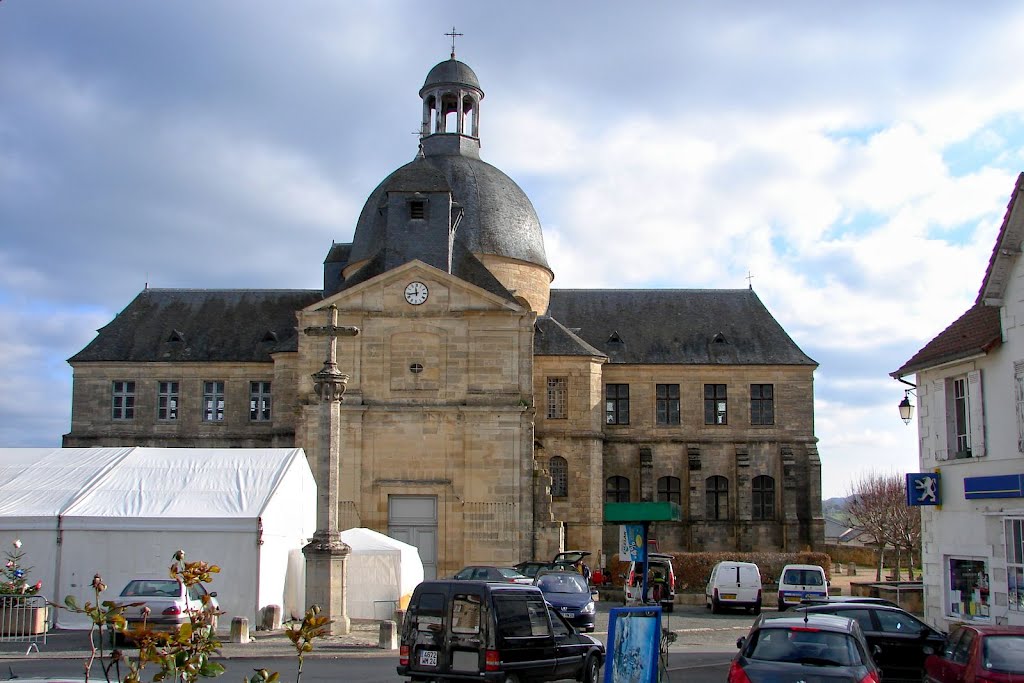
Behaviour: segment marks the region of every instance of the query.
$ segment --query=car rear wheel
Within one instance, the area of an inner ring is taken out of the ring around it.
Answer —
[[[590,656],[587,660],[584,666],[582,678],[580,680],[584,683],[600,683],[600,674],[601,664],[597,656]]]
[[[755,615],[759,615],[761,612],[761,604],[760,600],[756,602],[752,609],[752,613]]]
[[[713,597],[712,602],[711,609],[713,614],[719,614],[721,611],[721,606],[719,601],[717,597]]]
[[[507,674],[504,679],[504,683],[520,683],[519,677],[514,674]]]

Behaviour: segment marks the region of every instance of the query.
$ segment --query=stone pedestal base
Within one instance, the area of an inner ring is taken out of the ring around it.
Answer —
[[[350,633],[351,628],[346,606],[346,579],[347,559],[352,549],[336,537],[328,539],[327,534],[318,531],[311,542],[303,548],[306,565],[306,607],[317,605],[321,608],[320,615],[333,620],[328,627],[330,635],[346,635]]]

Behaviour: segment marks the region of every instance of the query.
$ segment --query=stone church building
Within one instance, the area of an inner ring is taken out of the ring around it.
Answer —
[[[474,71],[453,56],[431,69],[422,88],[421,139],[415,158],[389,175],[369,194],[350,243],[332,245],[325,258],[323,290],[145,289],[69,362],[74,370],[72,424],[63,446],[302,447],[320,484],[336,477],[339,527],[367,526],[418,546],[428,575],[446,576],[471,563],[509,565],[525,559],[548,558],[561,548],[617,553],[617,529],[601,521],[605,501],[669,500],[681,504],[683,522],[659,523],[653,530],[663,550],[802,550],[823,544],[819,459],[813,425],[813,361],[802,352],[751,290],[553,290],[554,268],[547,260],[540,221],[527,195],[504,173],[480,158],[482,88]],[[329,324],[335,309],[339,325],[359,327],[359,335],[336,340],[338,370],[350,376],[339,419],[340,468],[325,472],[312,375],[321,368],[328,340],[302,331]]]

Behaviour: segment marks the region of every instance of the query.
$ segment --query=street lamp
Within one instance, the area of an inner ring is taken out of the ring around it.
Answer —
[[[912,418],[913,410],[914,407],[909,400],[909,396],[912,390],[906,389],[904,399],[899,403],[898,407],[901,419],[903,420],[905,424],[909,424]]]

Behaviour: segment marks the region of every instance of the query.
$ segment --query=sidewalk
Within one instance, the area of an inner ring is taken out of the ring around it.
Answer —
[[[50,659],[86,659],[91,649],[88,632],[57,629],[47,633],[45,642],[41,639],[32,642],[15,640],[0,640],[0,660],[29,658]],[[313,642],[313,651],[305,654],[305,658],[348,656],[397,656],[398,650],[385,650],[378,647],[380,621],[352,621],[350,634],[319,638]],[[225,632],[218,634],[221,639],[221,658],[293,658],[297,656],[295,648],[283,630],[269,631],[250,631],[250,643],[245,644],[229,642],[229,634]],[[134,656],[138,651],[127,647],[128,656]],[[104,651],[109,654],[109,646]]]

